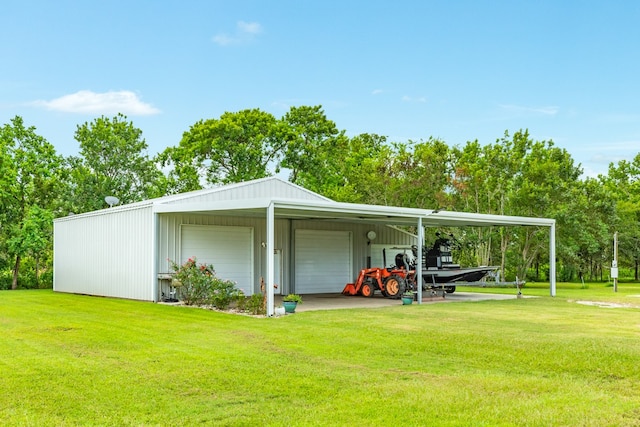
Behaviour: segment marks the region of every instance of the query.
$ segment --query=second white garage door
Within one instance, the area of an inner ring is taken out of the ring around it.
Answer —
[[[253,291],[252,283],[253,279],[253,228],[244,227],[181,225],[181,262],[185,262],[189,258],[195,256],[198,263],[213,264],[217,276],[222,279],[235,281],[238,287],[247,295],[251,295]]]
[[[340,293],[346,284],[352,281],[352,253],[351,232],[345,231],[335,231],[305,230],[301,229],[295,231],[295,281],[296,293],[302,294],[307,293]]]

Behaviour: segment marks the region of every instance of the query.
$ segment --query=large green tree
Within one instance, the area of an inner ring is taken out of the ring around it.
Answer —
[[[385,137],[373,134],[363,134],[350,138],[341,134],[330,143],[324,144],[316,148],[314,167],[308,172],[301,169],[298,174],[299,182],[310,190],[340,202],[377,204],[391,204],[388,189],[393,177],[389,173],[388,165],[392,162],[394,154]]]
[[[508,214],[532,217],[545,217],[556,218],[565,209],[568,202],[573,194],[582,171],[574,162],[570,154],[564,149],[558,147],[551,141],[532,141],[527,132],[517,132],[514,136],[514,141],[516,146],[521,144],[528,147],[522,159],[521,167],[514,177],[513,190]],[[548,234],[546,229],[540,229],[533,227],[521,227],[513,230],[513,242],[518,251],[518,255],[515,259],[518,277],[525,278],[528,270],[540,255],[548,252]],[[572,233],[572,223],[557,222],[557,228],[559,240],[567,233]]]
[[[284,149],[282,166],[290,170],[290,181],[306,187],[319,187],[326,176],[327,170],[331,170],[335,161],[339,161],[342,154],[347,149],[345,145],[346,141],[343,131],[339,131],[334,122],[327,118],[321,106],[312,106],[291,107],[282,119],[287,133]]]
[[[17,289],[21,262],[25,256],[32,255],[38,257],[39,253],[50,248],[51,240],[49,225],[53,215],[51,211],[61,187],[61,176],[62,158],[56,154],[54,147],[44,138],[36,133],[35,127],[26,127],[22,118],[17,115],[9,124],[5,124],[0,130],[0,179],[3,183],[0,187],[0,204],[2,211],[0,222],[0,234],[4,247],[12,261],[13,274],[11,288]]]
[[[558,235],[572,232],[577,219],[564,214],[577,191],[581,171],[566,150],[556,147],[552,141],[534,141],[526,130],[520,130],[511,135],[507,132],[493,144],[482,146],[476,141],[468,142],[462,149],[456,148],[453,184],[457,209],[482,213],[558,218]],[[511,273],[521,279],[525,278],[530,267],[548,252],[548,230],[529,227],[505,228],[476,229],[470,236],[477,250],[477,260],[484,264],[489,263],[494,249],[492,243],[494,239],[499,241],[500,265],[502,272],[507,273],[507,264],[514,265],[516,269],[510,269]]]
[[[444,141],[434,138],[430,138],[425,141],[402,143],[394,144],[395,154],[390,174],[395,177],[395,184],[391,187],[396,205],[421,208],[451,209],[452,161],[452,150]]]
[[[554,217],[558,224],[557,254],[560,262],[559,276],[561,280],[568,281],[578,278],[593,280],[602,279],[603,268],[605,263],[611,256],[610,244],[616,215],[615,201],[607,196],[605,187],[599,179],[587,178],[577,181],[570,194],[555,212]]]
[[[605,196],[616,202],[616,215],[612,230],[619,232],[619,251],[620,257],[634,266],[635,279],[639,280],[640,258],[640,152],[631,160],[621,160],[616,164],[610,163],[607,176],[601,176],[600,179],[606,190]]]
[[[227,111],[218,119],[201,120],[190,127],[189,131],[185,132],[182,139],[177,147],[170,147],[158,156],[162,165],[171,168],[169,175],[170,192],[178,192],[199,189],[204,185],[223,184],[267,177],[277,170],[287,136],[287,129],[272,114],[256,109],[250,109],[232,113]]]
[[[74,136],[80,147],[80,156],[67,159],[70,172],[71,193],[68,198],[69,210],[77,213],[100,209],[107,206],[104,200],[105,196],[115,196],[123,203],[129,203],[164,194],[162,174],[147,152],[148,147],[141,130],[137,128],[121,113],[110,119],[103,116],[78,126]]]
[[[508,143],[482,145],[476,140],[468,142],[462,148],[454,147],[454,171],[452,179],[454,206],[455,210],[478,213],[495,214],[504,214],[507,196],[510,185],[511,176],[509,169],[513,167],[510,161],[511,157],[508,152]],[[475,249],[475,262],[480,265],[493,265],[492,255],[496,231],[493,227],[476,227],[465,233],[465,238]],[[504,257],[501,257],[501,265],[504,272]]]
[[[339,145],[343,150],[338,153],[327,153],[333,160],[333,178],[330,182],[334,185],[331,190],[318,191],[328,197],[338,201],[357,203],[385,205],[391,202],[388,189],[393,178],[389,173],[394,153],[391,146],[387,142],[387,138],[376,134],[361,134],[343,141],[345,142]]]
[[[21,223],[10,226],[10,237],[7,242],[8,252],[21,257],[28,255],[34,260],[34,269],[35,285],[40,287],[41,260],[50,261],[50,257],[53,233],[53,219],[54,215],[51,210],[44,209],[36,205],[32,205],[27,210]],[[14,273],[12,289],[16,289],[18,283],[14,268]]]

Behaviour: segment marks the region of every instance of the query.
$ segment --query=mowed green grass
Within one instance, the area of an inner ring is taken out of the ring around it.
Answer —
[[[0,292],[0,419],[3,426],[176,426],[181,425],[292,426],[635,426],[640,425],[640,308],[605,308],[581,305],[569,300],[601,299],[594,285],[566,297],[543,297],[467,303],[427,304],[381,308],[304,312],[279,318],[257,318],[197,309],[115,299],[53,293],[49,290]],[[640,306],[640,286],[615,297]]]

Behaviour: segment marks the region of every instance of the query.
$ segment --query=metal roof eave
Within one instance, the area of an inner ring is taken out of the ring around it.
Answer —
[[[499,215],[460,212],[438,211],[434,211],[425,220],[424,224],[429,226],[432,222],[435,225],[443,225],[460,226],[464,225],[473,226],[537,226],[550,227],[556,223],[555,219]]]
[[[184,203],[171,204],[159,203],[157,202],[153,204],[153,213],[188,213],[190,212],[197,213],[225,211],[259,209],[266,209],[269,205],[271,199],[261,198],[259,199],[253,199],[235,200],[208,202]]]
[[[423,219],[423,226],[544,226],[549,227],[555,223],[555,219],[510,216],[429,210],[421,209],[333,202],[312,201],[293,199],[262,198],[256,199],[211,202],[205,203],[188,203],[172,204],[154,203],[153,208],[154,213],[185,213],[189,212],[200,213],[229,211],[243,211],[254,215],[263,209],[267,209],[273,202],[276,217],[295,219],[320,219],[378,223],[401,225],[415,225],[419,217]]]

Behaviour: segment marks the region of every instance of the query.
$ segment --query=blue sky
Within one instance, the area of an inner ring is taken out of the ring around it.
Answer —
[[[322,104],[327,116],[351,136],[366,132],[384,135],[395,141],[441,138],[450,145],[463,145],[469,139],[491,144],[505,133],[527,128],[535,140],[550,140],[567,149],[588,176],[606,172],[609,163],[632,158],[640,152],[640,1],[515,1],[375,1],[336,0],[258,1],[39,1],[25,0],[4,3],[0,31],[0,125],[19,115],[66,156],[79,152],[74,135],[77,126],[102,115],[110,117],[121,111],[142,131],[151,155],[178,144],[184,131],[200,119],[218,118],[222,113],[256,107],[280,117],[292,106]]]

